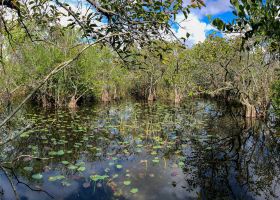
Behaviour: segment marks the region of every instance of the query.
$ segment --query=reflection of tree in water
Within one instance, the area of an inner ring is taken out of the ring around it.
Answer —
[[[261,122],[257,121],[246,121],[235,119],[232,117],[224,117],[218,120],[216,115],[209,118],[204,134],[208,136],[204,138],[192,138],[190,142],[192,148],[187,157],[185,171],[188,174],[186,180],[192,188],[200,188],[200,196],[209,199],[228,199],[229,197],[233,199],[255,199],[255,195],[262,199],[275,199],[279,198],[279,170],[279,139],[275,138],[271,129]]]
[[[174,152],[178,150],[179,146],[176,141],[178,141],[177,134],[183,130],[188,131],[191,125],[195,123],[189,113],[178,108],[174,109],[167,106],[156,105],[145,107],[141,105],[132,105],[128,106],[120,106],[104,108],[96,113],[85,113],[71,114],[66,112],[50,113],[44,113],[31,115],[31,119],[36,118],[35,123],[31,130],[30,135],[26,138],[17,140],[8,144],[5,152],[7,165],[11,163],[12,169],[6,168],[11,173],[11,177],[23,177],[29,184],[33,185],[34,181],[29,172],[24,169],[24,167],[32,165],[34,170],[33,174],[38,172],[42,173],[47,170],[55,170],[66,177],[72,177],[73,171],[66,168],[59,163],[64,160],[74,164],[80,160],[92,162],[104,161],[113,156],[121,160],[127,160],[138,154],[137,149],[138,144],[143,145],[148,154],[155,150],[152,148],[159,145],[159,143],[172,141],[168,148],[160,149],[157,156],[174,157]],[[57,152],[63,150],[65,154],[61,157],[51,156],[49,152]],[[66,154],[67,150],[71,150],[71,154]],[[83,144],[76,148],[77,143]],[[26,157],[21,155],[31,155]],[[69,199],[73,198],[70,194]],[[49,158],[43,160],[40,158]]]
[[[271,128],[260,122],[246,122],[242,119],[223,114],[230,112],[222,106],[218,107],[210,103],[198,102],[193,102],[178,108],[156,104],[147,107],[139,104],[123,105],[104,107],[91,113],[87,111],[79,113],[61,113],[36,116],[38,120],[30,137],[17,140],[7,146],[6,156],[10,160],[23,154],[31,155],[43,158],[50,157],[49,152],[54,151],[64,150],[65,154],[61,157],[55,157],[51,159],[41,160],[33,159],[25,162],[23,157],[13,164],[17,175],[32,184],[34,181],[23,168],[31,163],[36,172],[41,172],[48,166],[53,170],[71,179],[73,171],[59,164],[63,159],[73,164],[82,160],[86,162],[102,162],[114,157],[120,160],[127,160],[138,156],[142,159],[150,159],[144,155],[149,155],[159,146],[165,146],[157,150],[157,157],[172,160],[178,164],[185,154],[185,163],[186,179],[189,186],[184,186],[188,190],[200,191],[199,196],[206,199],[253,199],[257,195],[271,199],[280,194],[276,190],[279,171],[279,154],[279,146]],[[75,199],[75,192],[69,194],[68,199]],[[142,146],[142,155],[138,151],[137,145]],[[71,154],[66,154],[67,150],[71,150]],[[67,143],[58,144],[66,140]],[[104,189],[110,186],[104,185]],[[109,189],[107,195],[111,195]],[[91,195],[100,195],[96,193]],[[82,144],[77,147],[78,143]]]

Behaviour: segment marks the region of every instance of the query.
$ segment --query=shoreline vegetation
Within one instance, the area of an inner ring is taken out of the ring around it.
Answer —
[[[139,49],[132,47],[130,51],[133,62],[123,62],[114,51],[105,45],[97,44],[95,46],[77,45],[79,33],[72,30],[66,30],[63,34],[52,39],[57,41],[55,45],[40,42],[31,44],[23,41],[11,48],[5,48],[5,54],[8,55],[5,61],[5,72],[0,78],[2,86],[7,89],[1,91],[0,95],[2,111],[9,108],[14,100],[22,99],[27,96],[29,101],[43,107],[64,107],[75,108],[82,103],[97,102],[110,102],[128,98],[151,102],[158,100],[179,104],[186,98],[203,97],[222,100],[228,103],[237,103],[244,107],[244,116],[250,118],[264,118],[273,101],[277,104],[279,63],[276,56],[260,47],[255,47],[253,51],[240,51],[241,38],[227,39],[212,35],[205,42],[195,45],[191,48],[183,48],[175,42],[154,41],[152,45],[146,48]],[[48,74],[44,79],[40,80],[44,74]],[[53,68],[49,66],[58,66]]]

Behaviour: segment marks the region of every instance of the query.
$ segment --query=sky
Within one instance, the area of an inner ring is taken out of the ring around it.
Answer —
[[[202,7],[201,9],[195,8],[197,9],[192,9],[189,15],[187,20],[184,20],[184,16],[181,12],[176,18],[176,22],[181,25],[172,25],[173,31],[178,38],[186,37],[186,34],[189,33],[190,35],[186,43],[189,46],[202,42],[206,39],[208,35],[212,33],[217,30],[211,25],[211,23],[209,20],[209,16],[211,16],[211,19],[219,18],[224,21],[229,22],[233,20],[234,16],[232,13],[232,8],[229,0],[204,0],[206,7]],[[74,5],[78,2],[75,0],[64,0],[73,6],[73,10],[77,9],[77,5]],[[184,0],[184,5],[189,5],[192,0]],[[62,23],[67,23],[67,18],[62,19]],[[85,6],[81,12],[86,12],[87,8]],[[220,32],[218,35],[223,36]]]
[[[190,36],[187,42],[188,45],[193,45],[202,42],[206,39],[208,35],[212,33],[217,30],[211,25],[208,16],[211,16],[212,19],[216,18],[220,18],[224,21],[229,22],[233,20],[234,16],[232,13],[232,8],[229,0],[205,0],[206,7],[199,9],[195,9],[191,10],[191,14],[189,15],[187,20],[183,21],[183,14],[181,14],[177,17],[176,22],[180,23],[180,26],[173,25],[173,29],[175,33],[178,38],[185,37],[187,32],[191,35]],[[190,0],[185,0],[185,3],[188,4]]]

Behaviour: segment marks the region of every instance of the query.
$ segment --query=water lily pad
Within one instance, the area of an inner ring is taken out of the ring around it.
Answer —
[[[103,180],[110,177],[107,175],[93,175],[89,177],[92,179],[90,180],[96,181],[94,182],[101,180]]]
[[[65,165],[68,165],[70,163],[67,161],[62,161],[61,163]]]
[[[87,169],[83,166],[80,167],[76,170],[82,172],[86,170]]]
[[[22,168],[26,171],[30,171],[29,172],[33,170],[33,167],[26,167]]]
[[[138,188],[133,188],[129,191],[134,194],[138,192]]]
[[[64,155],[64,151],[63,150],[59,150],[56,154],[59,156],[60,156]]]
[[[156,151],[152,151],[151,154],[152,155],[157,155],[157,152]]]
[[[116,166],[117,169],[122,169],[123,167],[123,166],[119,164],[117,165]]]
[[[68,169],[73,170],[77,169],[78,167],[74,165],[73,166],[72,164],[68,166]]]
[[[129,184],[130,186],[131,182],[130,180],[126,180],[122,183],[124,183],[124,185],[128,186]]]
[[[34,179],[39,180],[43,178],[43,175],[39,173],[37,174],[33,174],[32,177]]]
[[[119,175],[118,174],[114,174],[112,178],[114,179],[118,177]]]
[[[65,180],[61,182],[62,186],[68,187],[72,185],[71,184],[69,181]]]
[[[154,163],[159,163],[159,161],[158,157],[156,157],[151,161]]]
[[[47,179],[52,182],[55,181],[65,179],[65,176],[61,175],[57,175],[59,176],[51,176]]]

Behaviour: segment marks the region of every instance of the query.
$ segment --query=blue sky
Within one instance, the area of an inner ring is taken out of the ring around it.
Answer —
[[[229,0],[205,0],[206,7],[199,9],[192,9],[188,19],[183,21],[183,15],[179,16],[176,22],[180,23],[180,27],[178,26],[174,26],[174,30],[178,38],[179,37],[184,37],[188,31],[191,35],[188,41],[188,44],[192,45],[205,40],[209,34],[215,31],[215,27],[212,26],[207,16],[211,16],[212,19],[217,18],[221,18],[223,21],[230,22],[235,18],[232,12],[232,8]],[[185,0],[186,5],[190,3],[190,0]]]
[[[173,26],[173,30],[175,34],[178,38],[185,37],[187,33],[191,34],[186,44],[191,45],[196,44],[205,40],[209,34],[214,32],[216,28],[212,26],[208,18],[209,15],[213,19],[218,17],[227,22],[233,21],[234,17],[232,13],[232,8],[229,0],[204,0],[206,7],[199,9],[192,9],[190,14],[187,20],[184,20],[184,16],[182,13],[177,16],[176,21],[181,26]],[[64,0],[72,6],[74,10],[78,8],[77,0]],[[190,4],[191,0],[184,0],[185,6]],[[81,11],[83,13],[88,9],[84,6]],[[63,20],[67,23],[66,19]],[[222,36],[222,34],[218,34]]]

